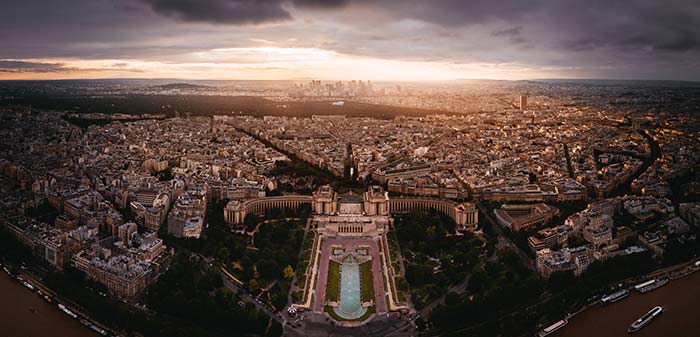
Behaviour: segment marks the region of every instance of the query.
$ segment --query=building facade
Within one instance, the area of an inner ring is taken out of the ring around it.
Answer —
[[[227,223],[234,224],[242,224],[247,214],[264,214],[268,209],[279,208],[295,209],[306,204],[310,205],[313,214],[318,215],[357,214],[372,216],[390,216],[391,214],[434,210],[444,214],[453,219],[457,225],[457,230],[464,231],[475,231],[478,226],[478,210],[473,203],[459,203],[451,200],[431,198],[390,198],[381,186],[371,186],[363,195],[349,194],[339,195],[328,185],[319,187],[311,196],[297,195],[291,195],[250,199],[245,201],[235,200],[229,202],[224,209],[224,218]]]

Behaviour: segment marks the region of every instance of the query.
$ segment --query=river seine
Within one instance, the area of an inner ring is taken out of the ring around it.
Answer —
[[[608,306],[598,306],[590,308],[569,320],[569,324],[551,336],[558,337],[613,337],[628,336],[627,329],[631,323],[655,306],[662,306],[664,310],[662,315],[638,332],[630,335],[637,337],[700,337],[700,271],[693,274],[673,281],[663,287],[642,295],[635,291],[626,299]]]
[[[627,336],[627,328],[635,320],[656,305],[661,305],[664,309],[663,315],[635,334],[634,337],[700,337],[700,271],[691,275],[671,282],[666,286],[643,295],[633,292],[626,300],[607,306],[595,306],[570,319],[569,324],[553,335],[555,337],[614,337]],[[77,337],[94,337],[98,335],[58,310],[54,304],[49,304],[14,280],[10,279],[6,274],[0,272],[0,318],[1,336],[6,337],[52,337],[56,336]]]
[[[48,304],[36,294],[9,277],[0,270],[0,335],[4,337],[92,337],[99,336],[77,321],[70,318],[58,309],[55,304]]]

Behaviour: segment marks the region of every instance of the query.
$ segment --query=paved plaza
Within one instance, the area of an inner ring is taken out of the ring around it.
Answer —
[[[323,312],[326,300],[326,288],[328,280],[328,276],[329,262],[332,256],[332,247],[336,246],[351,247],[369,247],[369,254],[371,258],[372,267],[373,283],[375,296],[374,300],[377,313],[382,313],[387,312],[386,293],[384,289],[379,249],[378,244],[376,239],[362,238],[339,238],[324,238],[320,248],[321,254],[319,265],[318,281],[316,285],[313,309],[316,312]]]

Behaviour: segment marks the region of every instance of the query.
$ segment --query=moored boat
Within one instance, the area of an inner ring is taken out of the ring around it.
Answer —
[[[611,304],[619,301],[629,296],[630,292],[626,289],[623,289],[618,291],[611,294],[607,295],[602,298],[601,299],[601,303],[604,304]]]
[[[21,283],[27,288],[33,291],[35,288],[32,284],[26,281],[22,281]]]
[[[538,337],[543,337],[548,336],[565,326],[567,323],[568,325],[568,321],[569,320],[563,319],[559,321],[558,321],[539,332]]]
[[[80,323],[94,331],[104,336],[108,335],[107,331],[97,326],[86,319],[82,319],[82,318],[78,321],[80,321]]]
[[[635,286],[635,289],[641,293],[645,293],[659,288],[669,283],[669,279],[667,278],[660,278],[658,279],[653,279],[639,284]]]
[[[77,319],[78,317],[77,315],[70,310],[64,305],[62,304],[58,304],[58,308],[73,319]]]
[[[632,323],[628,329],[628,333],[633,333],[638,331],[648,324],[653,320],[659,316],[660,316],[663,311],[663,308],[657,305],[648,312]]]
[[[104,336],[108,335],[107,334],[107,331],[98,327],[97,326],[93,324],[89,324],[89,328],[94,331]]]

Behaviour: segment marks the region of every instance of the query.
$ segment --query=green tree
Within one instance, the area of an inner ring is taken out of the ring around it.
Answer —
[[[241,258],[240,263],[241,267],[246,276],[251,277],[254,275],[253,265],[254,266],[252,259],[247,255],[245,255]]]
[[[279,266],[276,261],[271,259],[263,258],[256,263],[256,270],[260,273],[261,277],[266,279],[273,278],[279,275]]]
[[[244,224],[246,228],[247,231],[253,231],[257,225],[260,221],[260,219],[257,215],[253,214],[248,214],[244,219]]]
[[[288,279],[292,279],[294,276],[294,271],[291,265],[287,265],[284,269],[283,272],[284,278]]]
[[[270,218],[275,219],[280,217],[282,213],[282,211],[280,208],[274,207],[270,209],[269,209],[267,213],[267,214]]]
[[[256,279],[251,279],[249,282],[248,286],[250,291],[253,292],[257,291],[259,289],[259,285]]]
[[[548,288],[553,291],[560,291],[565,289],[574,285],[576,281],[576,278],[573,271],[558,271],[551,274],[548,280]]]
[[[435,238],[437,229],[436,226],[430,226],[426,228],[426,237],[431,241],[433,241]]]
[[[587,243],[588,242],[579,235],[572,235],[568,237],[567,242],[568,246],[571,247],[577,247],[583,245]]]
[[[221,247],[217,252],[217,256],[216,254],[217,259],[223,263],[228,266],[230,259],[230,251],[225,247]]]

